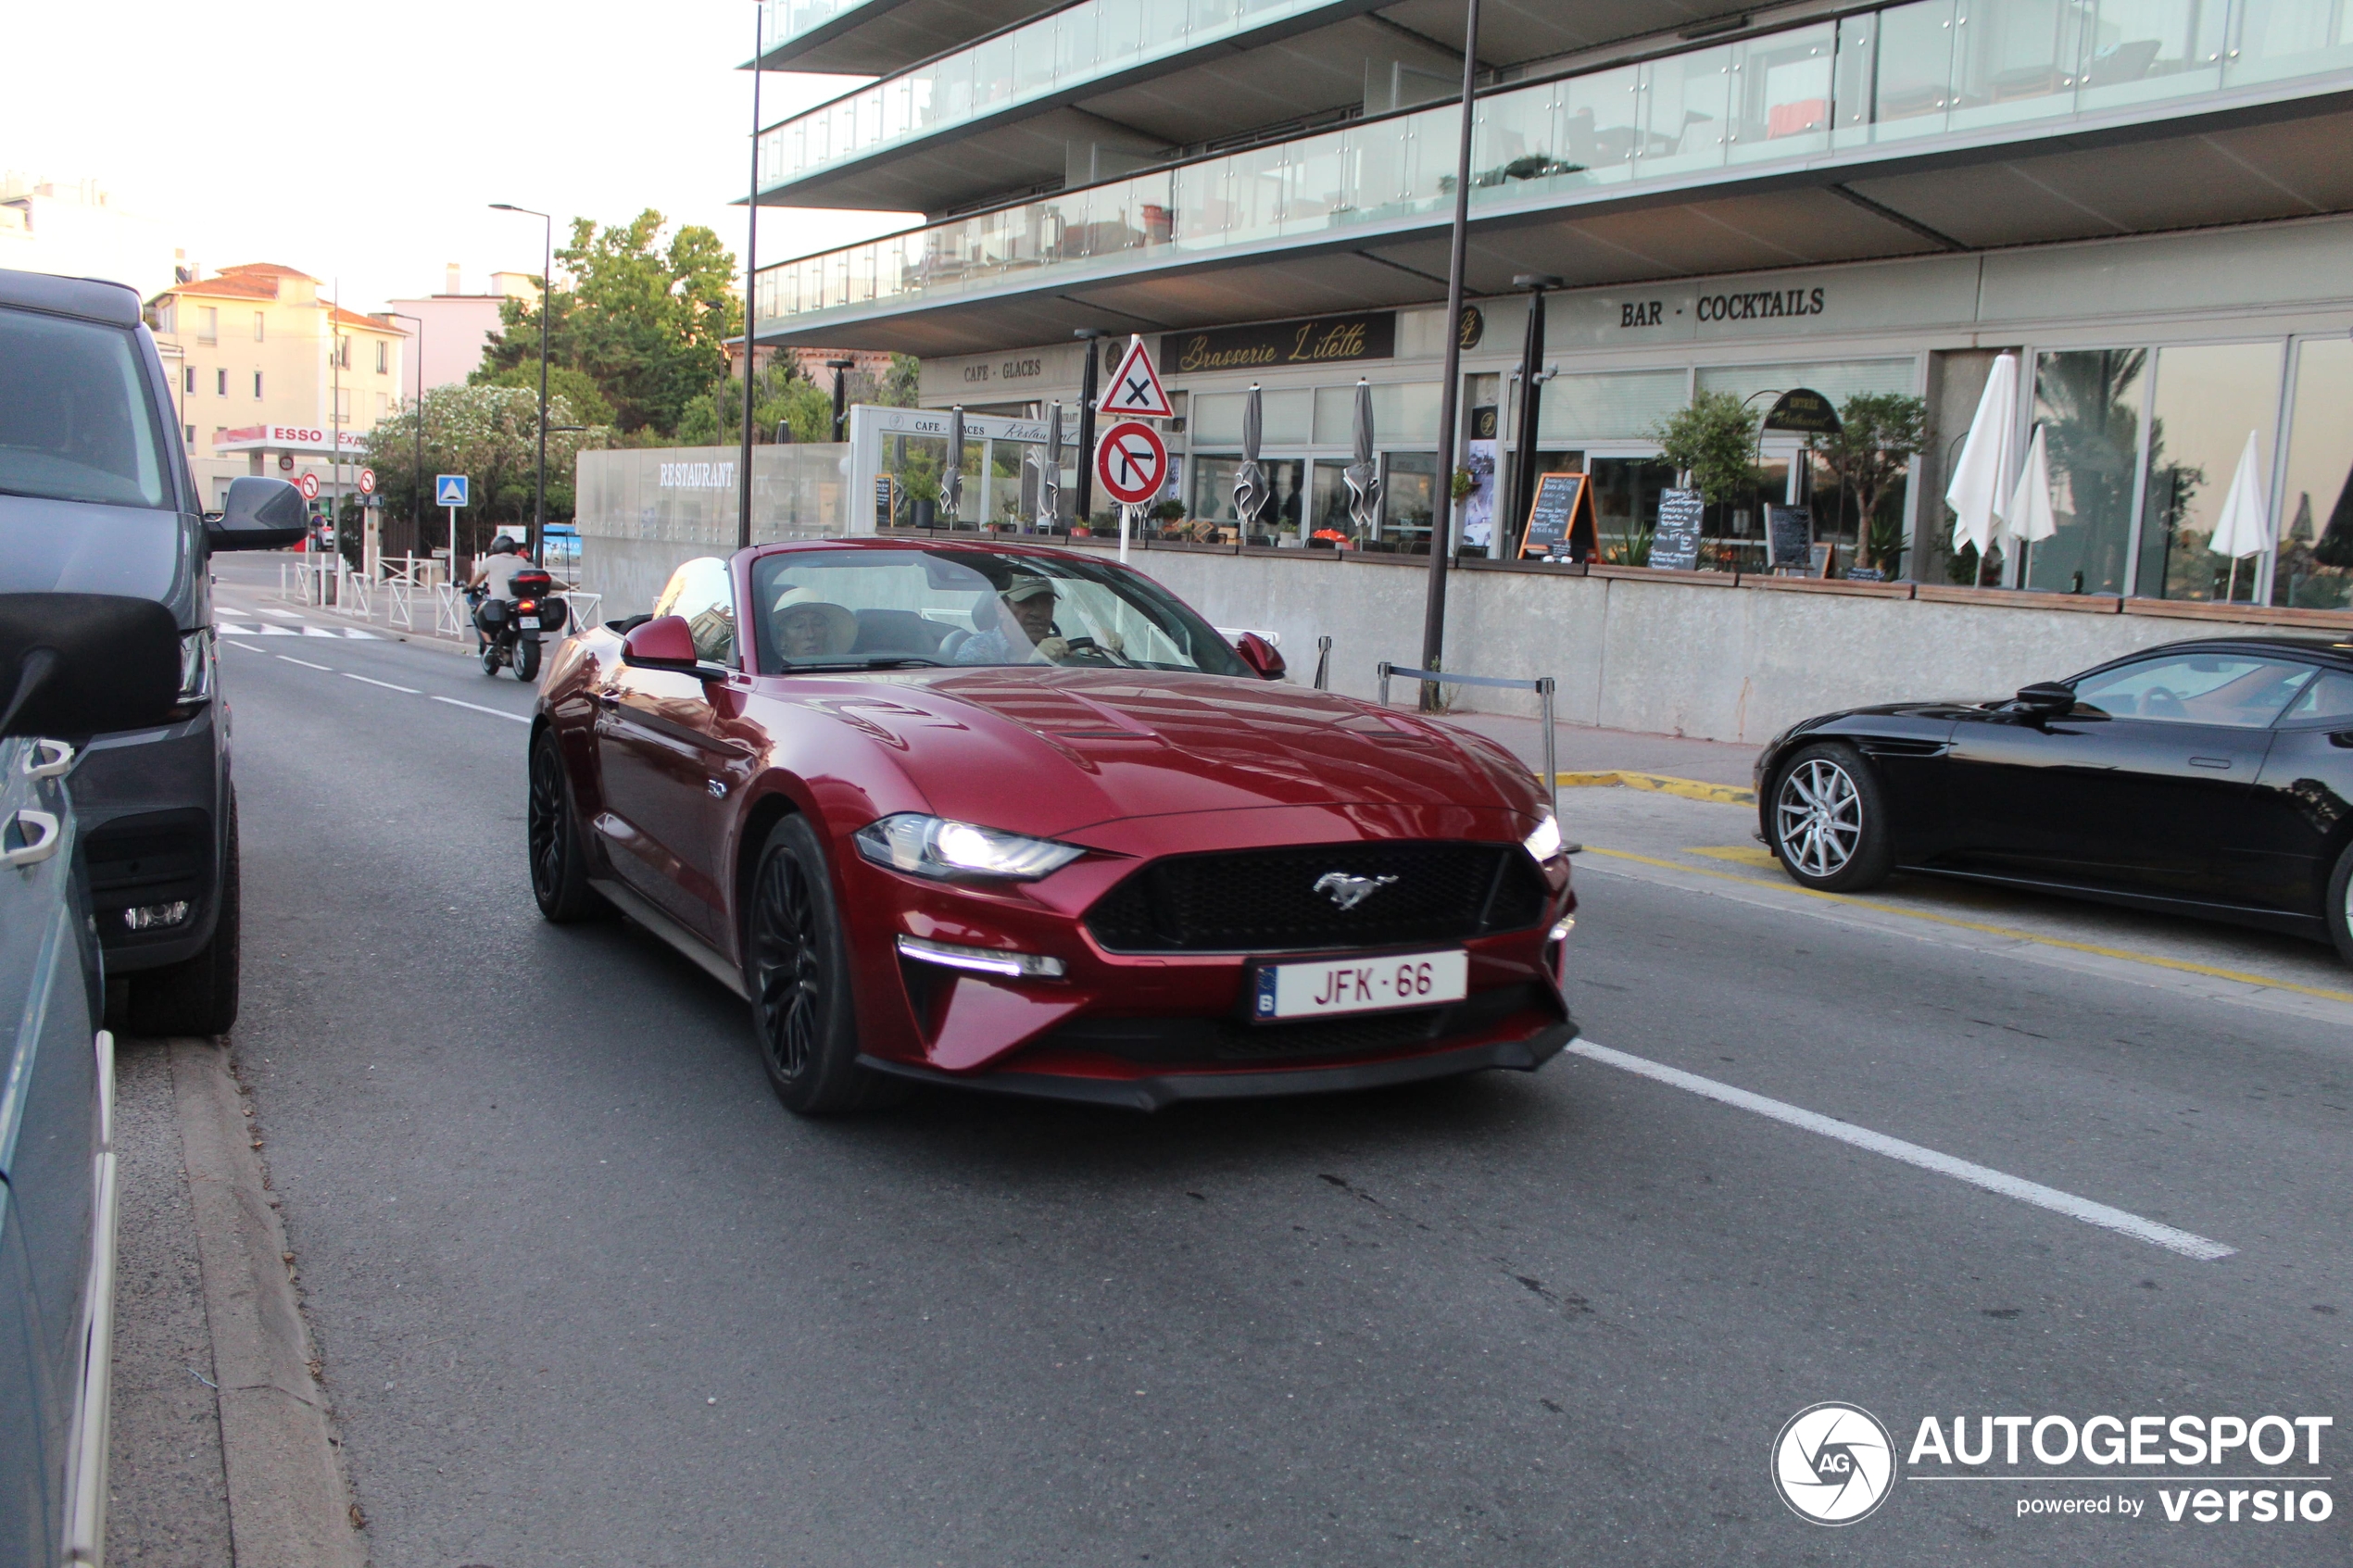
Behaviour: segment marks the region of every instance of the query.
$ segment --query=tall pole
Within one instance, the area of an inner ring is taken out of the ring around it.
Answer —
[[[756,360],[756,271],[761,69],[761,62],[763,46],[764,7],[755,2],[755,48],[750,61],[753,82],[745,283],[744,384],[739,465],[739,512],[737,549],[749,548],[752,541],[752,455],[754,426],[754,389]]]
[[[1507,495],[1506,527],[1515,531],[1527,515],[1536,483],[1538,433],[1541,418],[1541,362],[1545,345],[1546,289],[1560,287],[1562,280],[1553,275],[1523,274],[1514,277],[1514,286],[1529,290],[1529,303],[1519,380],[1520,400],[1515,432],[1515,448]],[[1498,541],[1506,543],[1506,556],[1516,551],[1516,543],[1505,541],[1499,529]]]
[[[834,371],[831,439],[838,443],[845,438],[846,403],[846,373],[856,365],[854,359],[832,359],[826,361],[826,366]]]
[[[525,556],[535,564],[538,559],[545,521],[546,474],[548,395],[549,324],[552,308],[552,217],[548,214],[504,203],[491,204],[492,209],[543,217],[543,268],[542,280],[537,461],[534,519],[526,539]]]
[[[1099,366],[1096,341],[1101,334],[1093,329],[1080,329],[1074,334],[1084,344],[1086,361],[1083,371],[1077,435],[1077,483],[1076,502],[1076,525],[1087,526],[1091,511]]]
[[[1461,329],[1466,254],[1466,231],[1476,108],[1475,94],[1480,0],[1466,0],[1461,119],[1451,239],[1445,350],[1422,657],[1423,669],[1438,670],[1443,654],[1446,576],[1453,538],[1453,482],[1460,388]],[[1440,689],[1434,683],[1422,683],[1421,707],[1427,711],[1435,708]]]
[[[343,339],[340,330],[340,277],[332,283],[334,296],[330,305],[328,317],[333,392],[329,430],[332,444],[330,516],[336,541],[336,553],[339,562],[343,558],[345,543],[341,531],[342,405],[340,381]]]
[[[422,518],[423,486],[422,429],[424,415],[422,398],[422,351],[425,324],[423,320],[406,313],[387,310],[387,318],[412,320],[417,326],[414,363],[415,397],[413,406],[415,483],[411,510],[416,537],[414,550],[425,550]],[[451,566],[454,572],[455,563],[453,555]]]

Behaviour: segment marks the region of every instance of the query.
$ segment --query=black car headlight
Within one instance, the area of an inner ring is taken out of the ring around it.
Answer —
[[[1084,854],[1078,847],[1012,834],[919,813],[899,813],[879,820],[853,834],[859,852],[872,862],[899,872],[942,879],[976,875],[1022,882],[1044,877]]]
[[[213,650],[211,631],[208,628],[185,633],[181,637],[181,671],[177,702],[182,707],[192,707],[208,700],[212,691]]]

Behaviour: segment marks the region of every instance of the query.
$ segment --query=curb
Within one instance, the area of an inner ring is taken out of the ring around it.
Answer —
[[[173,1087],[195,1221],[204,1302],[212,1344],[233,1543],[237,1568],[365,1568],[367,1555],[321,1384],[311,1370],[313,1352],[300,1311],[281,1218],[264,1183],[248,1103],[232,1073],[227,1049],[206,1040],[175,1038],[170,1046]]]
[[[1665,775],[1618,771],[1561,772],[1555,775],[1558,787],[1598,787],[1621,786],[1708,802],[1754,807],[1757,799],[1752,788],[1718,784]]]

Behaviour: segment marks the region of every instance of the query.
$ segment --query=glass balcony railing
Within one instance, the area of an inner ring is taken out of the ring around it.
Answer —
[[[2353,6],[2343,0],[2234,0],[2208,7],[2181,0],[1917,0],[1912,3],[1491,94],[1480,100],[1474,146],[1473,207],[1627,188],[1878,146],[1915,146],[2010,126],[2048,128],[2071,118],[2191,109],[2200,98],[2310,77],[2316,91],[2341,91],[2353,66]],[[1097,270],[1123,257],[1188,257],[1449,210],[1459,107],[1446,105],[1132,177],[785,263],[759,273],[754,304],[762,322],[848,307],[926,300],[985,290],[1042,269]]]
[[[827,103],[760,134],[759,182],[763,190],[908,139],[933,134],[1081,83],[1323,7],[1331,0],[1085,0],[1076,5],[997,34]],[[770,6],[834,12],[862,0],[767,0]]]
[[[761,34],[764,49],[774,49],[867,3],[867,0],[761,0]]]

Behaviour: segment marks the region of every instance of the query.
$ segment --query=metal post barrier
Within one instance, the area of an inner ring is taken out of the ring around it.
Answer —
[[[567,631],[573,632],[593,623],[600,611],[601,594],[568,589],[554,596],[567,603],[569,614]]]
[[[461,638],[465,633],[461,592],[455,584],[445,583],[435,585],[437,605],[434,631]]]
[[[1391,676],[1428,683],[1535,691],[1539,694],[1542,726],[1543,784],[1558,818],[1558,776],[1554,726],[1554,677],[1547,676],[1529,681],[1456,674],[1414,669],[1381,661],[1377,667],[1380,705],[1388,707]]]

